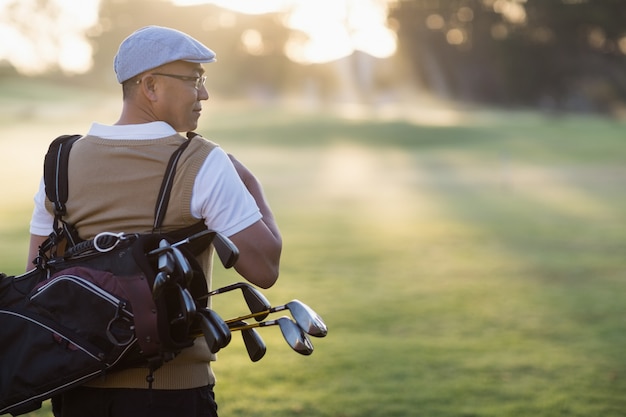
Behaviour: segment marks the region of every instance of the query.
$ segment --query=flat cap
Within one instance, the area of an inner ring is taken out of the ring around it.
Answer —
[[[168,63],[180,60],[195,63],[210,63],[216,61],[216,56],[214,52],[192,37],[175,29],[157,26],[148,26],[135,31],[122,42],[114,59],[114,68],[119,84],[141,73]]]

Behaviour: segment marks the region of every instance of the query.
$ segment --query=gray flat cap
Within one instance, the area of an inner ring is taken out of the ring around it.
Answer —
[[[121,43],[114,60],[114,68],[119,84],[141,73],[168,63],[180,60],[195,63],[210,63],[216,61],[216,56],[214,52],[192,37],[180,31],[168,28],[156,26],[148,26],[134,32]]]

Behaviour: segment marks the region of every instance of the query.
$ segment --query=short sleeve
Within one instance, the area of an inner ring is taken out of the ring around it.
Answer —
[[[241,180],[228,156],[219,146],[211,151],[199,171],[194,183],[191,205],[191,213],[194,217],[204,219],[206,227],[229,237],[250,226],[262,218],[260,211],[254,199]]]
[[[53,226],[54,218],[52,214],[46,210],[45,204],[46,198],[43,177],[40,182],[39,189],[34,198],[34,207],[30,225],[30,233],[34,235],[47,236],[51,234],[53,230]]]

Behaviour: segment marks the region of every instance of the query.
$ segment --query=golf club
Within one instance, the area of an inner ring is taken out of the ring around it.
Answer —
[[[207,229],[192,235],[184,239],[174,243],[170,246],[176,247],[187,244],[200,238],[207,238],[207,247],[211,243],[217,233],[213,231]]]
[[[284,316],[274,320],[273,320],[245,325],[241,325],[241,323],[233,323],[229,326],[231,331],[242,331],[248,329],[278,325],[280,328],[284,338],[291,348],[298,353],[304,355],[309,355],[313,352],[314,348],[309,338],[296,323],[286,316]]]
[[[220,324],[215,322],[215,317],[211,314],[211,310],[206,309],[202,309],[198,311],[197,317],[200,322],[200,328],[211,353],[217,353],[222,348],[228,345],[230,341],[230,331],[226,335],[223,331]]]
[[[170,247],[171,252],[174,258],[176,267],[179,268],[179,272],[180,272],[187,286],[189,286],[194,275],[193,270],[188,260],[178,248]]]
[[[263,358],[266,352],[266,346],[263,340],[257,331],[252,328],[241,330],[241,334],[249,357],[252,362],[256,362]],[[245,326],[249,324],[244,321],[239,321],[237,324],[241,326]]]
[[[239,251],[235,244],[227,237],[214,231],[207,230],[195,234],[173,244],[170,246],[175,247],[189,243],[197,239],[205,237],[209,238],[207,243],[207,247],[212,242],[220,260],[225,268],[230,268],[234,266],[239,256]]]
[[[215,327],[210,321],[203,313],[199,313],[197,316],[200,324],[200,328],[209,349],[212,353],[217,353],[221,348],[221,344],[218,339],[219,339],[220,335],[218,331]]]
[[[242,282],[238,282],[218,289],[212,290],[204,296],[200,297],[200,299],[205,299],[212,296],[238,289],[241,290],[248,307],[252,313],[258,313],[261,318],[256,320],[262,320],[270,313],[266,312],[271,308],[271,305],[265,296],[258,290],[249,284]]]
[[[175,267],[173,255],[166,249],[170,247],[168,242],[164,239],[162,239],[159,244],[159,248],[164,250],[159,254],[158,263],[158,270],[165,273],[169,274],[173,272]]]
[[[159,253],[158,262],[158,273],[155,277],[153,284],[153,299],[158,299],[162,292],[164,285],[169,281],[170,275],[175,269],[174,258],[170,251],[164,251]],[[159,248],[164,250],[169,247],[169,243],[163,238],[159,243]]]
[[[170,281],[171,274],[177,271],[184,280],[187,286],[189,286],[193,277],[193,271],[189,262],[180,250],[172,246],[164,239],[162,239],[159,244],[158,253],[158,268],[159,272],[156,276],[153,285],[153,298],[157,299],[162,292],[163,286]]]
[[[223,319],[218,315],[218,313],[211,309],[207,308],[205,308],[198,310],[214,324],[221,335],[221,337],[225,342],[223,347],[229,344],[231,340],[231,333],[230,329]]]
[[[216,234],[213,241],[213,244],[220,260],[225,268],[230,268],[234,266],[238,259],[239,255],[239,251],[237,247],[230,239],[225,236],[220,234]]]
[[[197,312],[196,305],[191,294],[187,289],[182,287],[176,282],[176,286],[178,290],[179,301],[183,308],[176,318],[171,319],[171,324],[176,324],[182,322],[187,326],[191,325],[192,322]]]
[[[157,300],[160,296],[166,283],[168,282],[169,276],[166,272],[160,271],[155,277],[152,291],[154,300]]]
[[[230,324],[230,323],[251,318],[266,317],[270,313],[286,310],[290,311],[296,323],[304,331],[308,334],[315,337],[325,337],[327,334],[327,327],[321,317],[307,305],[298,300],[293,300],[284,305],[273,307],[263,312],[253,313],[225,321]]]

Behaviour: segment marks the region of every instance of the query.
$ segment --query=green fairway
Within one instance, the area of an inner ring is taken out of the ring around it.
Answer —
[[[457,112],[449,123],[423,124],[410,117],[346,119],[327,114],[307,114],[281,109],[223,108],[216,102],[208,102],[199,131],[234,154],[261,178],[285,238],[281,277],[275,287],[263,292],[276,305],[296,298],[312,306],[325,320],[330,330],[326,339],[312,339],[316,351],[309,357],[296,355],[283,340],[278,326],[260,330],[269,350],[259,363],[249,362],[239,335],[234,333],[231,345],[219,353],[217,398],[222,416],[445,417],[626,416],[626,210],[626,124],[598,117],[549,117],[535,113],[487,111]],[[18,274],[25,263],[31,202],[46,142],[60,134],[86,130],[94,117],[82,108],[79,119],[68,116],[68,128],[58,121],[38,123],[31,137],[15,138],[14,132],[23,132],[33,121],[1,119],[0,148],[7,161],[1,171],[3,189],[10,197],[0,209],[0,271]],[[239,292],[214,297],[214,307],[224,319],[246,311]],[[214,287],[240,280],[235,272],[216,268]],[[31,415],[50,416],[49,407]]]

